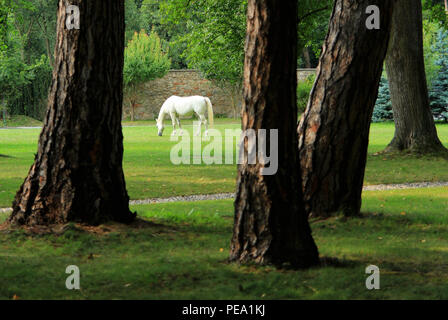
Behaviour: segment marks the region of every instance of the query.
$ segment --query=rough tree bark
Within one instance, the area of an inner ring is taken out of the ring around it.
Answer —
[[[318,263],[318,254],[304,210],[301,197],[296,197],[300,192],[300,177],[296,130],[297,118],[296,91],[297,43],[297,0],[250,0],[248,4],[248,19],[244,79],[242,120],[243,130],[279,129],[278,154],[279,169],[276,174],[271,176],[263,176],[260,171],[264,166],[258,159],[256,165],[251,165],[246,162],[239,166],[235,204],[235,217],[234,232],[231,244],[230,260],[243,263],[252,262],[260,264],[271,263],[277,265],[289,264],[294,267],[308,267]],[[270,141],[267,133],[268,146],[273,145],[275,141]],[[247,152],[248,147],[247,140],[243,148]]]
[[[13,206],[13,212],[9,219],[11,223],[21,225],[46,225],[63,223],[74,221],[96,224],[109,220],[129,223],[134,217],[129,208],[129,199],[126,189],[122,167],[123,151],[123,139],[121,125],[123,92],[122,83],[122,73],[124,57],[124,1],[74,0],[69,3],[80,7],[81,29],[66,29],[66,7],[69,2],[61,0],[59,4],[55,56],[55,65],[44,126],[39,139],[38,153],[26,179],[17,194]]]
[[[409,0],[405,1],[397,1],[394,11],[391,34],[388,51],[386,58],[386,65],[395,124],[395,134],[393,139],[386,149],[385,152],[408,151],[419,153],[437,152],[445,150],[438,137],[437,132],[430,107],[424,62],[423,39],[422,10],[421,0]]]
[[[360,212],[362,188],[366,161],[371,118],[376,98],[389,36],[394,0],[337,0],[334,5],[329,28],[318,67],[316,81],[310,96],[310,101],[299,125],[299,144],[304,196],[307,213],[313,216],[325,217],[340,213],[350,216],[356,215]],[[370,30],[366,28],[366,8],[371,5],[379,6],[381,14],[380,30]]]

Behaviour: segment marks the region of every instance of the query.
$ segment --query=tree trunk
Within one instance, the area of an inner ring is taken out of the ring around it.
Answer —
[[[305,68],[311,68],[311,59],[309,51],[309,48],[303,48],[303,56],[304,58]]]
[[[131,121],[134,122],[135,120],[135,103],[131,101],[130,105],[131,109],[130,107],[131,111],[130,109],[131,113]]]
[[[318,263],[318,253],[303,207],[300,187],[300,177],[296,130],[297,116],[296,94],[297,42],[297,1],[257,0],[250,0],[248,4],[248,23],[247,30],[242,119],[243,130],[254,129],[257,133],[261,129],[267,129],[267,145],[272,147],[270,153],[278,152],[279,170],[273,175],[262,175],[260,170],[265,167],[258,158],[257,164],[248,164],[247,160],[238,167],[237,189],[235,203],[235,220],[230,259],[241,263],[254,262],[260,264],[271,263],[277,265],[288,264],[295,267],[308,267]],[[269,129],[278,129],[279,138],[277,151],[275,149],[275,141],[270,141]],[[248,142],[243,147],[247,154]]]
[[[48,34],[48,24],[47,20],[43,14],[40,19],[41,21],[38,20],[37,22],[45,39],[44,38],[46,50],[49,61],[51,67],[54,68],[54,59],[53,55],[51,51],[50,40]]]
[[[396,131],[393,139],[385,151],[400,151],[407,150],[418,153],[437,152],[445,150],[439,139],[430,107],[424,61],[423,41],[422,10],[421,0],[408,0],[406,1],[397,1],[394,11],[391,35],[386,61],[386,68],[389,81],[390,92]]]
[[[64,223],[71,221],[98,224],[108,220],[123,222],[131,222],[134,216],[129,209],[129,199],[126,189],[122,167],[123,153],[123,139],[121,127],[122,102],[123,98],[122,75],[124,59],[124,1],[91,1],[73,0],[72,4],[80,7],[81,26],[80,30],[66,28],[66,0],[59,3],[55,64],[44,126],[39,139],[38,153],[26,179],[17,194],[13,206],[13,212],[9,220],[12,224],[25,225],[46,225]]]
[[[313,216],[327,217],[341,212],[348,216],[358,215],[360,211],[362,187],[366,162],[371,118],[377,94],[389,37],[394,0],[337,0],[334,5],[329,28],[318,67],[316,81],[310,96],[310,101],[299,125],[299,145],[305,205],[307,213]],[[366,8],[371,5],[379,6],[381,14],[381,23],[379,31],[366,29]]]

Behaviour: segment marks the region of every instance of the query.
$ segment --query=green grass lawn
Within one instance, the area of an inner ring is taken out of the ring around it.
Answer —
[[[302,299],[448,299],[448,188],[367,192],[363,194],[363,217],[350,219],[337,218],[311,221],[314,236],[324,262],[324,266],[304,271],[278,270],[272,267],[239,266],[227,262],[233,222],[233,206],[231,200],[174,203],[133,206],[139,216],[150,222],[144,227],[140,225],[132,227],[109,223],[94,229],[96,233],[88,232],[71,223],[62,235],[30,235],[22,231],[0,232],[0,299],[10,299],[15,295],[23,299]],[[230,192],[234,191],[236,169],[234,165],[172,165],[169,160],[170,149],[176,143],[169,140],[170,128],[162,139],[156,135],[156,128],[144,122],[124,128],[125,144],[124,166],[128,190],[132,199],[163,197],[184,194]],[[372,124],[371,138],[365,184],[428,181],[448,181],[448,160],[435,157],[393,156],[373,155],[383,149],[393,136],[393,123]],[[0,157],[0,208],[9,206],[17,189],[27,173],[37,147],[38,129],[0,130],[0,153],[9,157]],[[69,265],[80,266],[82,290],[73,292],[65,289],[65,268]],[[379,266],[381,271],[381,290],[369,291],[365,289],[365,268],[371,264]],[[221,130],[240,127],[236,121],[218,119],[215,128]],[[438,125],[439,136],[446,145],[448,141],[448,125]],[[7,218],[7,214],[0,214],[0,223]]]
[[[257,299],[448,299],[448,188],[366,192],[363,196],[363,217],[345,220],[341,218],[311,221],[314,236],[325,266],[302,271],[280,270],[270,267],[239,266],[227,263],[233,220],[232,200],[145,205],[132,207],[143,217],[153,223],[145,228],[126,228],[112,223],[97,228],[105,234],[86,233],[73,225],[62,235],[29,236],[22,231],[0,234],[0,299],[10,299],[15,295],[23,299]],[[81,270],[81,291],[65,290],[65,267],[76,264]],[[380,268],[381,290],[368,291],[365,287],[365,268],[372,264]]]
[[[207,194],[225,192],[233,192],[235,188],[236,165],[173,165],[170,161],[170,149],[177,143],[170,141],[171,128],[167,127],[164,137],[158,137],[155,126],[141,126],[152,122],[139,122],[140,125],[124,128],[125,146],[124,164],[127,186],[131,199],[139,199],[159,197],[167,197],[176,195]],[[448,181],[448,161],[442,158],[432,157],[396,156],[373,155],[377,152],[383,150],[392,137],[394,130],[393,123],[372,124],[370,147],[365,179],[365,184],[395,183],[429,181]],[[10,157],[0,157],[0,207],[9,207],[17,190],[24,179],[32,163],[34,155],[37,149],[37,140],[41,129],[16,129],[0,130],[0,153]],[[239,128],[239,121],[224,119],[217,119],[215,128],[222,131],[226,129]],[[438,125],[438,131],[441,139],[448,147],[448,125]],[[184,127],[191,132],[191,120],[183,120]]]

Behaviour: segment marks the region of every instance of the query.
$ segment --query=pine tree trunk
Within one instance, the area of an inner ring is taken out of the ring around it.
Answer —
[[[124,1],[89,1],[73,0],[71,4],[80,6],[81,30],[66,29],[66,0],[59,3],[55,64],[44,126],[39,139],[38,153],[26,179],[17,194],[13,206],[13,212],[9,220],[12,224],[27,225],[46,225],[63,223],[74,221],[96,224],[109,220],[129,223],[134,217],[129,208],[129,199],[126,189],[122,166],[123,154],[123,139],[121,127],[122,102],[123,98],[122,75],[124,56]]]
[[[310,101],[299,125],[299,145],[305,205],[308,215],[326,217],[342,212],[349,217],[360,213],[362,187],[366,162],[371,118],[377,94],[389,37],[394,0],[337,0],[334,5],[329,28],[318,68],[316,82],[310,96]],[[370,30],[366,28],[366,7],[374,4],[380,8],[381,16],[380,30]]]
[[[265,166],[258,161],[254,166],[244,162],[238,169],[237,190],[235,202],[235,220],[230,259],[241,263],[254,262],[260,264],[272,263],[278,265],[285,263],[297,267],[308,267],[318,263],[318,254],[304,210],[300,194],[300,178],[296,128],[297,118],[296,92],[297,42],[297,0],[250,0],[248,4],[248,25],[247,30],[242,119],[243,130],[279,129],[278,153],[279,168],[276,174],[271,176],[263,176],[259,170]],[[270,141],[268,132],[268,145],[273,145],[275,141]],[[247,142],[244,147],[247,153]]]
[[[421,0],[410,0],[406,1],[398,1],[394,10],[391,36],[386,61],[386,65],[395,124],[395,134],[393,139],[385,151],[401,151],[406,150],[419,153],[438,152],[444,149],[439,139],[430,107],[424,61],[423,41],[422,8]]]

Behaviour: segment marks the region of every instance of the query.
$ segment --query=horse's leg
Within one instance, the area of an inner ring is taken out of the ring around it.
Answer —
[[[178,135],[182,135],[183,133],[180,121],[180,116],[177,116],[176,121],[177,119],[177,123],[179,130],[180,134]]]
[[[202,115],[201,118],[201,124],[203,124],[205,128],[205,137],[209,136],[208,135],[208,123],[206,119],[205,115]]]
[[[201,127],[203,122],[202,120],[202,116],[200,114],[196,113],[199,119],[199,127],[195,134],[195,136],[201,136],[201,131],[202,127]]]
[[[176,135],[176,114],[174,113],[170,113],[170,115],[172,122],[173,130],[172,135]]]
[[[201,123],[199,120],[199,129],[196,131],[194,131],[195,127],[195,121],[193,118],[193,132],[194,136],[199,136],[201,131],[201,127],[200,123]],[[196,112],[195,113],[198,117],[200,120],[200,115]]]

